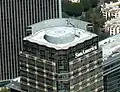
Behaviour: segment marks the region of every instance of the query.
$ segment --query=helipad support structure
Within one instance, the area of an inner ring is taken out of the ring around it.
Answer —
[[[20,69],[21,83],[21,87],[23,91],[32,92],[85,92],[88,90],[91,92],[102,92],[103,88],[102,69],[102,54],[101,50],[98,46],[98,36],[85,30],[86,26],[85,22],[79,20],[69,19],[56,19],[52,20],[49,20],[38,23],[30,26],[32,30],[31,31],[32,34],[27,37],[24,38],[23,45],[23,51],[20,52]],[[47,25],[42,25],[45,23]],[[79,23],[81,24],[76,24]],[[79,26],[81,25],[82,27]]]

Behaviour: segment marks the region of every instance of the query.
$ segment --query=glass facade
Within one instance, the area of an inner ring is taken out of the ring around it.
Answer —
[[[76,45],[65,50],[57,50],[53,48],[48,47],[34,43],[24,40],[23,45],[23,50],[20,54],[20,76],[22,77],[21,82],[21,89],[27,92],[88,92],[86,91],[95,92],[103,92],[103,79],[102,60],[102,52],[100,48],[98,48],[98,38],[97,36],[95,37],[90,39]],[[79,55],[78,57],[78,53],[82,53]],[[92,49],[89,48],[93,47],[92,48]]]
[[[16,78],[18,75],[18,71],[19,63],[18,61],[19,51],[21,51],[23,47],[23,41],[22,41],[25,36],[31,34],[30,30],[25,31],[27,26],[28,26],[35,23],[48,19],[58,18],[60,17],[59,12],[59,0],[0,0],[0,37],[0,76],[0,80],[4,80]]]
[[[104,64],[104,88],[105,92],[120,92],[120,54],[116,55],[112,57],[110,57],[107,59],[108,60],[104,62],[109,62],[109,64],[107,63],[108,64]]]

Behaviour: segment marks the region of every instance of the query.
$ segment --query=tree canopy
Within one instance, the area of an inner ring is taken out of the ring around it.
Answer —
[[[84,7],[83,6],[84,11],[90,10],[89,9],[91,5],[90,4],[90,0],[81,0],[81,2],[80,2]]]
[[[74,17],[79,16],[81,15],[83,11],[83,7],[81,3],[77,3],[65,2],[67,3],[63,3],[63,12],[65,12],[70,16],[76,16]]]
[[[96,7],[99,1],[100,0],[81,0],[80,3],[74,3],[67,1],[69,2],[66,2],[63,0],[62,4],[63,10],[63,12],[67,13],[69,16],[76,16],[74,17],[79,16],[83,13],[81,12],[86,12],[87,11],[91,8]]]
[[[99,1],[100,0],[90,0],[90,4],[92,8],[96,7],[98,5]]]
[[[109,36],[109,34],[104,32],[103,31],[103,26],[105,22],[106,21],[101,12],[100,6],[98,5],[99,1],[100,0],[81,0],[81,1],[80,3],[64,2],[63,2],[62,6],[63,4],[63,13],[64,11],[67,15],[68,13],[68,16],[73,16],[75,17],[80,16],[81,20],[87,21],[93,24],[94,29],[94,33],[96,33],[99,37],[100,40],[102,40],[107,37]],[[83,11],[85,16],[81,16],[81,15]]]

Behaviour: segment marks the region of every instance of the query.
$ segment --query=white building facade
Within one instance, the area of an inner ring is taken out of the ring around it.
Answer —
[[[107,20],[114,19],[120,16],[120,11],[119,4],[120,6],[120,1],[116,3],[111,2],[109,3],[110,4],[106,3],[103,5],[101,5],[101,10],[103,14],[103,15],[106,19]]]
[[[111,20],[106,22],[105,25],[105,32],[109,32],[110,35],[115,35],[120,33],[120,17],[119,17],[115,19],[113,19]]]

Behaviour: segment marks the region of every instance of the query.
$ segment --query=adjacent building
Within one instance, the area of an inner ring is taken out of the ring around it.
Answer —
[[[111,36],[114,35],[119,34],[120,32],[120,17],[119,17],[115,19],[111,19],[110,21],[105,22],[105,32],[108,32]]]
[[[20,66],[21,86],[21,90],[25,92],[103,92],[103,79],[102,58],[102,50],[99,48],[98,43],[98,37],[97,35],[87,31],[88,27],[88,23],[86,22],[74,19],[70,19],[64,18],[66,19],[54,19],[43,21],[44,22],[39,22],[29,26],[31,29],[29,36],[25,37],[23,43],[23,49],[20,53]]]
[[[21,52],[23,43],[22,39],[26,36],[26,28],[27,26],[44,20],[49,19],[56,18],[60,18],[61,16],[61,0],[0,0],[0,80],[5,80],[14,78],[18,76],[18,70],[19,64],[18,55],[20,50]]]
[[[103,15],[106,19],[107,20],[116,19],[114,18],[120,17],[120,11],[119,4],[120,6],[120,1],[114,3],[112,2],[103,4],[102,6],[101,4],[101,11],[103,14]]]
[[[104,59],[103,63],[104,73],[103,71],[104,75],[104,92],[120,92],[120,34],[113,36],[104,40],[100,42],[99,43],[100,47],[102,47],[103,53],[103,61]]]

